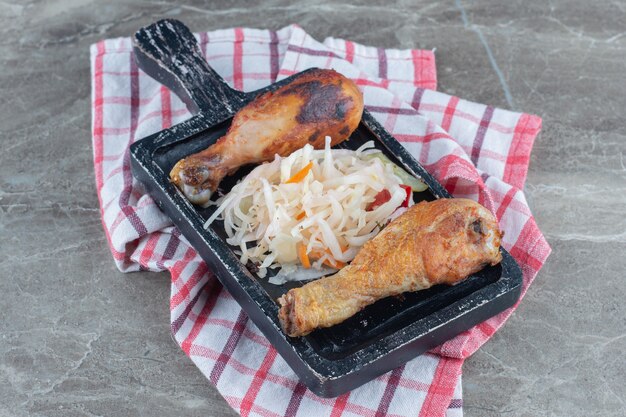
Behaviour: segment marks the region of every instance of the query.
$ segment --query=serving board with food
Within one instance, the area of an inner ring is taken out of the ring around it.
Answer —
[[[310,69],[254,92],[244,93],[231,89],[202,57],[193,34],[180,21],[165,19],[138,31],[133,39],[138,66],[178,94],[195,116],[184,122],[134,143],[131,148],[132,173],[141,181],[158,205],[173,221],[227,289],[303,381],[316,395],[337,396],[394,368],[513,305],[521,293],[522,273],[512,257],[500,246],[501,233],[494,215],[476,202],[453,198],[363,107],[362,94],[351,80],[332,70]]]

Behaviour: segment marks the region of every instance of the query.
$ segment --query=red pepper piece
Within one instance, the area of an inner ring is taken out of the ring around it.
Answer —
[[[405,190],[406,194],[406,197],[404,201],[401,205],[401,207],[408,207],[409,202],[412,194],[412,190],[410,186],[402,184],[400,184],[400,188],[401,187]]]
[[[375,209],[383,204],[387,202],[391,199],[391,194],[388,189],[383,189],[375,196],[374,201],[369,204],[366,208],[366,211],[371,211]]]

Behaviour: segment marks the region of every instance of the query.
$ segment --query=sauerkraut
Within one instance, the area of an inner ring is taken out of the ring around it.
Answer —
[[[340,268],[352,260],[363,245],[377,234],[400,208],[412,204],[412,197],[394,165],[383,158],[373,157],[378,151],[371,140],[356,150],[330,149],[330,137],[326,137],[325,150],[316,150],[308,144],[284,158],[277,155],[273,161],[256,167],[229,192],[214,203],[218,207],[205,224],[206,229],[217,219],[222,219],[228,244],[235,246],[243,264],[252,261],[259,269],[258,276],[265,277],[268,268],[281,268],[278,274],[282,280],[304,276],[308,279],[326,274]],[[304,268],[308,270],[306,274],[300,274]],[[381,200],[380,195],[384,191],[385,198]]]

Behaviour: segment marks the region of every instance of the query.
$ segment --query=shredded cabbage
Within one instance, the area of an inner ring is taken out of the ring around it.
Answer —
[[[334,268],[351,261],[366,242],[377,234],[395,213],[405,200],[406,196],[402,178],[394,171],[394,167],[380,159],[368,156],[376,152],[373,141],[368,142],[355,151],[330,148],[330,137],[326,137],[325,149],[316,150],[308,144],[284,158],[277,155],[273,162],[260,165],[233,187],[230,192],[213,203],[217,208],[204,225],[206,229],[217,219],[223,220],[228,244],[238,247],[241,262],[253,261],[259,268],[259,276],[264,277],[268,268],[281,267],[281,280],[291,272],[302,270],[298,249],[302,244],[312,267],[319,271],[327,271],[323,264]],[[389,191],[391,199],[375,208],[367,210],[377,194],[385,189]],[[285,183],[307,165],[313,163],[303,180],[296,183]]]

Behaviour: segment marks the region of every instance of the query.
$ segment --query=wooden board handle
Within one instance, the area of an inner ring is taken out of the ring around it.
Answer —
[[[208,113],[231,114],[241,107],[244,97],[243,93],[233,89],[214,71],[203,57],[196,39],[190,30],[180,21],[173,19],[162,19],[137,31],[133,39],[133,49],[139,67],[149,75],[169,88],[178,95],[192,113],[196,114],[200,112]]]

